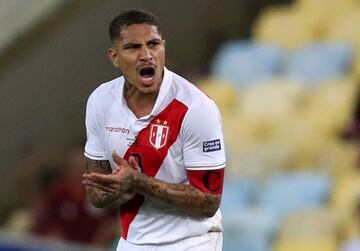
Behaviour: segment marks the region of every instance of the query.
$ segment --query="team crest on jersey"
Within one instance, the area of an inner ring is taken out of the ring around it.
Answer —
[[[166,144],[168,136],[169,130],[168,122],[166,120],[164,121],[157,119],[154,124],[151,125],[150,138],[149,140],[152,146],[158,149],[162,148]]]

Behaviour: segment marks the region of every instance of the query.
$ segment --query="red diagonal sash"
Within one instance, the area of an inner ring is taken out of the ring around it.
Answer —
[[[131,155],[134,154],[141,158],[142,168],[142,172],[152,177],[156,175],[167,154],[170,147],[178,137],[183,119],[188,109],[184,104],[175,99],[170,104],[149,123],[149,125],[139,132],[135,141],[128,149],[124,156],[127,161]],[[144,200],[144,196],[140,194],[136,194],[135,197],[120,207],[120,214],[122,227],[123,229],[122,236],[125,240],[128,234],[129,226],[137,214]],[[168,128],[161,130],[161,134],[158,135],[159,139],[157,144],[154,144],[158,131],[157,128]]]

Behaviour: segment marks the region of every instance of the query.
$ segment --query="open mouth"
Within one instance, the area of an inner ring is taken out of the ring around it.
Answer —
[[[141,68],[139,72],[141,77],[144,78],[148,79],[154,77],[155,73],[155,70],[153,66],[148,66]]]

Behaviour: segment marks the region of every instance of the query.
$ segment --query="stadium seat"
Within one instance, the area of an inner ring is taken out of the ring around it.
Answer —
[[[329,197],[332,184],[330,177],[322,173],[302,172],[297,172],[295,173],[285,173],[271,177],[265,186],[259,202],[260,206],[275,213],[282,218],[290,214],[304,209],[317,208],[324,206]]]
[[[360,48],[358,48],[355,56],[355,61],[354,59],[351,75],[353,78],[359,79],[360,73]]]
[[[338,178],[335,184],[331,202],[333,207],[338,210],[345,215],[351,215],[354,210],[357,200],[360,195],[360,173],[355,171],[339,178]]]
[[[336,236],[340,237],[341,231],[341,215],[336,211],[326,207],[322,208],[310,209],[297,212],[289,215],[284,221],[279,231],[278,238],[281,239],[288,238],[295,239],[318,238],[330,238]]]
[[[268,179],[284,170],[292,157],[293,153],[291,146],[282,142],[270,141],[247,141],[237,148],[231,148],[228,152],[228,163],[227,170],[233,175],[239,177],[248,177],[255,180],[260,185],[266,183]]]
[[[279,222],[275,216],[270,212],[262,209],[250,207],[235,211],[232,214],[224,215],[223,219],[224,233],[224,251],[270,251],[272,243],[279,226]]]
[[[333,41],[337,41],[346,42],[354,44],[357,48],[360,48],[360,32],[358,28],[360,24],[360,14],[359,5],[358,7],[348,11],[345,15],[340,18],[335,20],[333,24],[329,29],[327,34],[326,39]]]
[[[314,21],[316,21],[317,28],[317,32],[320,38],[325,38],[326,40],[326,35],[329,29],[339,20],[347,16],[349,11],[353,9],[358,9],[357,0],[298,0],[295,4],[297,9],[302,13],[307,13],[308,16],[311,16]]]
[[[343,176],[346,176],[352,173],[358,164],[359,152],[358,146],[350,142],[346,142],[339,140],[329,141],[323,146],[322,150],[318,154],[319,161],[324,170],[325,169],[333,176],[335,180],[342,179]]]
[[[356,77],[360,76],[360,31],[358,28],[360,25],[360,5],[348,12],[340,18],[337,19],[329,28],[326,35],[326,39],[330,41],[342,42],[346,42],[351,44],[354,46],[356,55],[352,71],[352,75]]]
[[[343,142],[340,137],[344,129],[352,118],[353,108],[358,88],[352,79],[334,79],[322,82],[318,86],[307,90],[299,108],[301,108],[291,120],[286,120],[285,124],[279,126],[274,136],[285,143],[287,142],[291,146],[294,153],[289,168],[292,169],[323,169],[334,175],[341,175],[341,172],[346,172],[354,166],[356,162],[357,154],[356,146]]]
[[[219,108],[223,117],[230,116],[234,116],[238,109],[239,105],[240,95],[240,91],[232,82],[224,81],[217,79],[204,79],[199,81],[198,87],[204,92],[212,99],[213,99]]]
[[[314,8],[320,7],[322,6],[326,8],[326,5],[334,6],[335,7],[344,6],[348,6],[348,7],[352,6],[358,2],[357,0],[297,0],[294,2],[301,5],[314,6]]]
[[[273,44],[285,49],[289,51],[297,48],[316,39],[316,21],[302,13],[292,6],[276,6],[265,9],[260,14],[253,27],[253,36],[256,41]]]
[[[345,127],[346,123],[351,119],[359,86],[350,79],[346,78],[340,78],[338,79],[332,79],[320,82],[318,87],[312,89],[312,91],[309,95],[308,103],[305,114],[304,119],[310,122],[311,126],[320,133],[331,136],[338,136]]]
[[[335,237],[331,238],[318,238],[296,239],[284,239],[279,241],[275,246],[275,247],[274,251],[328,251],[338,251],[337,246],[338,248],[338,243],[337,239]]]
[[[238,178],[237,177],[227,173],[227,175],[225,178],[222,198],[221,203],[221,208],[223,214],[231,213],[230,214],[234,211],[240,210],[244,208],[252,206],[255,202],[258,191],[258,188],[255,180],[250,178],[246,178],[242,177]]]
[[[334,78],[339,78],[347,76],[350,72],[353,60],[353,47],[346,43],[326,42],[320,42],[316,43],[312,43],[304,46],[295,51],[288,57],[285,69],[285,74],[289,76],[302,81],[306,84],[310,86],[316,85],[322,81],[328,80]]]
[[[242,91],[241,98],[239,105],[238,114],[233,120],[230,130],[227,131],[233,134],[232,135],[235,145],[242,145],[252,140],[260,140],[272,138],[276,126],[285,125],[291,121],[293,117],[297,115],[298,110],[303,98],[304,92],[304,86],[296,81],[283,78],[274,78],[267,80],[254,82],[254,85],[247,88]]]
[[[281,64],[283,60],[283,53],[281,49],[275,46],[253,42],[254,41],[233,41],[223,44],[221,47],[216,53],[211,66],[211,75],[216,77],[216,78],[228,80],[233,82],[240,87],[251,85],[255,80],[270,78],[280,72],[282,66]]]
[[[293,150],[293,154],[288,166],[288,170],[297,170],[301,171],[310,170],[310,171],[323,170],[330,172],[328,169],[328,163],[320,158],[320,154],[324,152],[324,148],[331,140],[326,136],[315,131],[307,121],[305,121],[301,118],[298,118],[293,121],[289,127],[284,130],[283,140],[292,146]]]
[[[258,81],[252,86],[246,89],[243,93],[241,102],[240,111],[245,120],[255,120],[254,123],[265,123],[265,126],[275,126],[272,124],[283,123],[292,118],[292,116],[297,116],[297,112],[299,109],[305,93],[305,89],[301,82],[296,80],[285,78],[287,77],[279,77],[266,80]]]

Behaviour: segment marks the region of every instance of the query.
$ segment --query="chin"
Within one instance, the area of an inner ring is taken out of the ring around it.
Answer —
[[[140,90],[144,93],[149,94],[156,93],[159,89],[157,84],[156,86],[155,85],[151,86],[142,88],[142,90]]]

